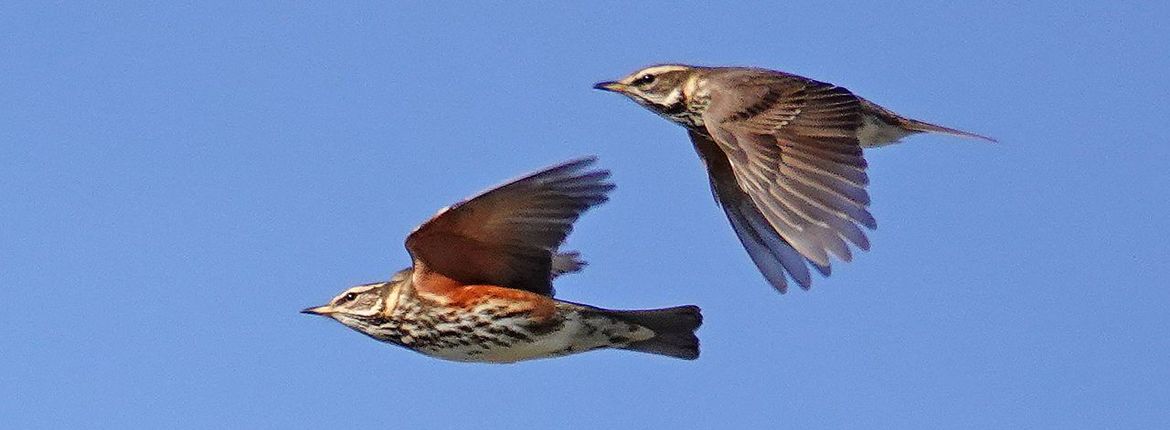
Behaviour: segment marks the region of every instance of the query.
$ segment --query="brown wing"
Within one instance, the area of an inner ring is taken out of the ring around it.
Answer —
[[[697,150],[707,166],[710,177],[710,183],[713,194],[724,210],[739,238],[753,261],[771,285],[784,294],[787,290],[785,271],[803,286],[810,282],[809,272],[803,257],[782,238],[763,216],[750,198],[738,184],[728,158],[710,137],[692,130],[689,134]]]
[[[479,284],[494,285],[551,295],[552,261],[557,249],[572,230],[572,225],[584,211],[607,200],[606,194],[615,187],[606,181],[610,173],[605,170],[584,170],[597,160],[592,157],[567,162],[510,182],[442,210],[408,236],[406,246],[414,261],[415,286],[424,289],[433,284],[437,289],[440,283],[428,284],[427,277],[437,274],[463,285]]]
[[[853,258],[847,241],[864,250],[869,248],[869,241],[857,224],[875,229],[875,221],[868,211],[866,164],[855,132],[861,124],[860,99],[846,89],[796,76],[755,69],[742,69],[718,75],[709,81],[711,100],[703,119],[708,136],[691,135],[696,146],[713,142],[727,159],[730,169],[723,176],[732,176],[742,194],[726,193],[717,196],[753,259],[777,289],[785,290],[784,277],[769,276],[765,266],[780,263],[801,286],[807,289],[811,282],[803,263],[790,257],[793,249],[827,276],[830,271],[829,252],[846,262]],[[712,181],[732,181],[712,170]]]

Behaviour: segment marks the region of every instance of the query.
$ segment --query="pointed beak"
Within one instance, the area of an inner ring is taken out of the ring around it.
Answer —
[[[627,85],[618,82],[612,81],[606,81],[604,82],[600,82],[594,85],[592,88],[600,90],[621,93],[625,92]]]
[[[313,315],[320,315],[324,316],[332,313],[332,309],[327,305],[320,306],[307,308],[301,311],[301,313]]]

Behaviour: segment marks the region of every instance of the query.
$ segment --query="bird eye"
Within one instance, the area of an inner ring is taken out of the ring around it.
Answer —
[[[651,74],[646,74],[639,77],[631,83],[638,86],[649,84],[655,80],[655,76]]]
[[[358,294],[354,293],[347,293],[343,298],[342,303],[352,301],[356,299]]]

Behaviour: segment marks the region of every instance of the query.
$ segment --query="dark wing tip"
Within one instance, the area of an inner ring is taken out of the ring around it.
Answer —
[[[594,155],[588,155],[569,160],[552,166],[542,170],[530,176],[536,176],[545,174],[556,175],[568,175],[572,173],[583,169],[594,164],[598,161],[598,157]],[[600,170],[607,172],[606,170]]]

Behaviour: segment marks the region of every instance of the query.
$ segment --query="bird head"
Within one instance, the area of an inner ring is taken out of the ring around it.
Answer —
[[[701,68],[693,66],[674,64],[649,66],[616,81],[600,82],[594,85],[595,89],[619,93],[624,95],[650,110],[660,114],[665,114],[685,108],[686,99],[689,95],[688,86],[693,86],[698,73]]]
[[[366,325],[367,321],[377,316],[386,314],[396,306],[409,276],[409,269],[399,272],[388,282],[378,282],[359,285],[347,289],[324,305],[304,309],[302,313],[329,317],[345,325],[363,332],[362,327]]]

